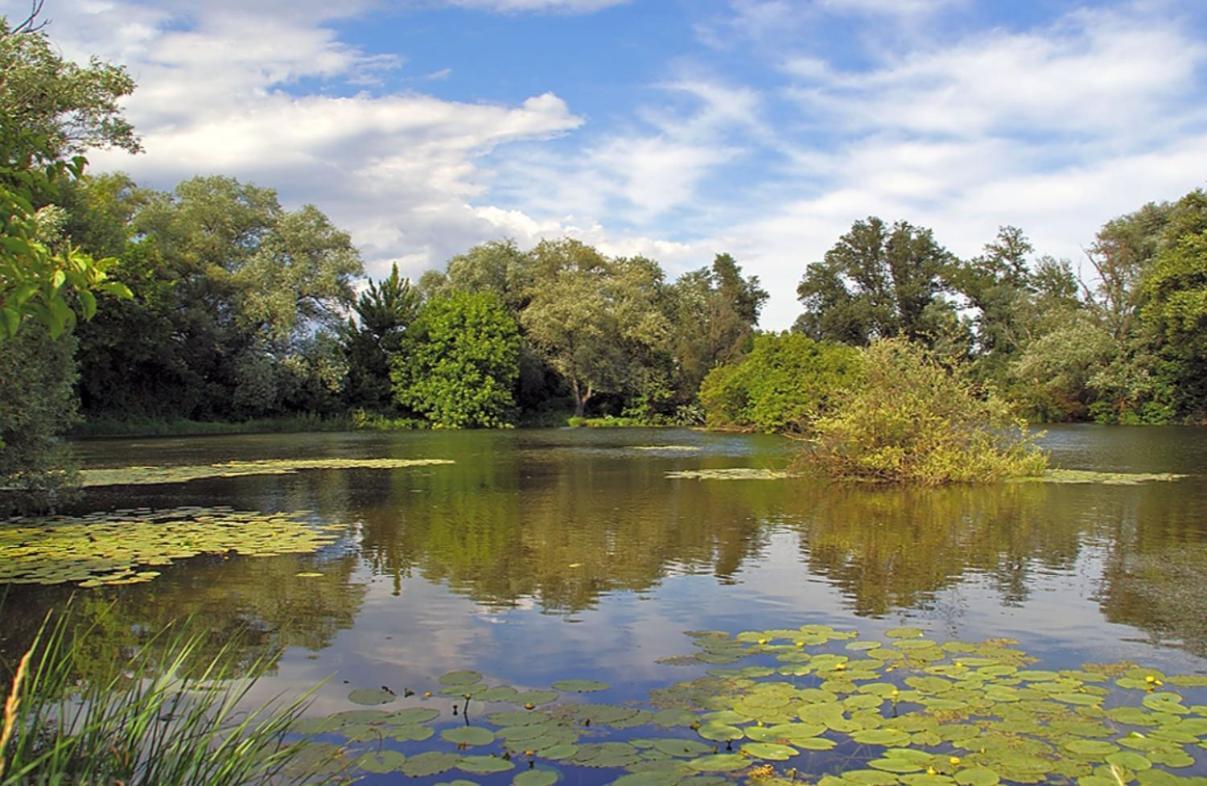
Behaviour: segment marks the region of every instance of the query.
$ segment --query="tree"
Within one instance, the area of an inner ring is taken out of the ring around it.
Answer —
[[[579,241],[568,239],[542,242],[532,252],[534,280],[529,303],[521,315],[521,324],[537,349],[570,386],[577,416],[582,416],[592,399],[602,393],[634,392],[649,400],[668,393],[668,385],[656,366],[665,356],[669,328],[662,305],[664,283],[659,265],[644,258],[610,260]]]
[[[392,378],[395,394],[400,404],[427,417],[435,426],[445,428],[498,427],[510,424],[514,407],[513,389],[518,377],[520,338],[517,324],[496,294],[457,292],[445,297],[437,297],[426,302],[404,336],[400,352],[394,356]]]
[[[171,194],[125,189],[107,191],[119,204],[99,200],[98,222],[110,215],[130,217],[117,275],[147,288],[134,304],[95,329],[82,331],[83,392],[86,409],[94,414],[206,417],[248,417],[288,411],[291,390],[299,384],[315,391],[329,389],[329,382],[316,379],[300,384],[295,377],[304,370],[329,375],[331,357],[322,350],[323,363],[312,363],[318,335],[340,330],[353,299],[352,279],[363,271],[358,254],[349,237],[312,206],[284,211],[274,191],[219,176],[184,180]],[[114,389],[105,383],[123,368],[129,379]]]
[[[694,399],[704,378],[713,367],[735,361],[749,349],[762,307],[769,296],[760,286],[758,276],[743,277],[735,260],[729,254],[717,254],[711,267],[683,274],[670,288],[670,321],[673,327],[672,348],[676,368],[675,383],[678,401],[685,404]]]
[[[390,355],[399,353],[405,332],[416,317],[421,303],[420,295],[407,279],[401,277],[395,263],[389,276],[376,282],[370,281],[353,306],[356,318],[349,318],[343,333],[344,348],[348,366],[347,398],[350,405],[379,412],[391,409],[394,402],[393,390],[390,381]]]
[[[754,337],[752,351],[738,362],[713,368],[705,378],[699,392],[709,427],[767,432],[809,433],[814,421],[828,410],[840,392],[855,384],[861,373],[862,359],[858,350],[846,345],[815,341],[799,333],[760,334]]]
[[[1198,188],[1185,196],[1167,210],[1168,220],[1151,266],[1145,273],[1141,289],[1143,304],[1140,311],[1146,339],[1162,362],[1161,375],[1179,413],[1192,418],[1207,416],[1207,192]]]
[[[940,297],[944,287],[943,276],[952,260],[951,255],[935,241],[930,230],[915,227],[901,220],[888,228],[880,218],[870,217],[855,224],[826,254],[823,261],[810,264],[797,290],[806,312],[797,320],[796,329],[813,338],[863,346],[876,339],[901,335],[933,344],[942,327],[942,311],[953,311]]]
[[[28,19],[13,27],[0,17],[0,201],[0,489],[5,490],[0,509],[54,507],[72,481],[72,473],[55,436],[76,420],[74,341],[69,333],[80,315],[89,320],[97,310],[97,293],[129,298],[128,288],[107,278],[113,259],[95,259],[78,249],[64,233],[66,213],[53,202],[81,176],[86,161],[81,157],[66,158],[86,146],[117,146],[136,151],[138,142],[118,109],[118,100],[134,87],[122,69],[95,60],[86,68],[61,60],[35,21],[39,5]]]

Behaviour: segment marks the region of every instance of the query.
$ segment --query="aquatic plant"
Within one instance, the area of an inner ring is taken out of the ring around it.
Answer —
[[[240,661],[230,644],[208,659],[200,655],[202,636],[189,633],[189,625],[159,634],[168,641],[146,643],[129,660],[110,662],[107,673],[80,681],[75,669],[76,649],[87,646],[88,630],[78,636],[63,613],[55,621],[45,624],[18,666],[8,690],[0,742],[0,786],[37,783],[128,784],[132,786],[174,786],[178,784],[236,786],[269,782],[287,784],[309,781],[315,771],[300,741],[288,742],[287,733],[307,706],[309,693],[287,703],[271,703],[249,708],[243,706],[255,681],[271,667],[272,659],[261,659],[248,666]]]
[[[802,459],[831,477],[847,480],[914,483],[932,485],[956,482],[982,482],[1042,474],[1048,459],[1036,446],[1024,423],[1014,417],[1008,405],[991,390],[979,390],[963,367],[949,367],[930,351],[902,339],[880,340],[864,350],[864,376],[862,382],[842,395],[832,411],[813,422],[812,448]]]
[[[696,653],[664,660],[667,665],[709,666],[705,675],[652,691],[645,706],[556,702],[560,693],[491,685],[476,671],[453,672],[441,678],[435,694],[454,699],[453,718],[425,706],[355,710],[300,721],[294,729],[330,747],[336,739],[356,768],[421,777],[453,771],[478,774],[521,770],[514,783],[554,783],[570,766],[615,770],[620,786],[721,786],[738,778],[764,786],[789,783],[804,775],[821,777],[819,786],[993,786],[1002,781],[1025,784],[1078,782],[1079,786],[1202,786],[1203,779],[1175,774],[1194,767],[1207,735],[1207,705],[1186,700],[1207,685],[1207,676],[1172,676],[1133,664],[1088,664],[1079,669],[1047,670],[1008,640],[939,643],[914,626],[889,629],[880,640],[822,625],[744,632],[693,631]],[[564,691],[608,690],[606,683],[566,679],[553,686]],[[509,703],[516,709],[469,714],[470,707]],[[403,700],[384,689],[374,696],[387,706]],[[349,700],[364,698],[359,688]]]
[[[168,565],[177,560],[208,553],[253,556],[274,556],[286,553],[309,553],[335,542],[343,525],[316,526],[307,522],[301,513],[263,513],[241,512],[228,508],[182,507],[157,511],[145,508],[104,512],[72,517],[16,518],[0,524],[0,583],[23,584],[55,584],[78,581],[81,587],[134,584],[152,580],[161,574],[153,568]]]
[[[798,477],[794,474],[786,471],[755,468],[722,468],[720,469],[686,470],[674,471],[666,473],[667,479],[731,480],[777,480]]]
[[[132,466],[81,470],[80,475],[83,486],[136,485],[185,482],[203,478],[227,478],[254,475],[285,475],[307,470],[393,469],[454,464],[453,460],[441,459],[348,459],[326,458],[322,459],[299,459],[232,461],[203,465],[155,466]]]
[[[1022,481],[1041,481],[1051,483],[1119,485],[1137,485],[1150,482],[1170,482],[1183,479],[1188,475],[1169,473],[1141,473],[1107,472],[1065,469],[1049,469],[1041,475],[1015,479]]]

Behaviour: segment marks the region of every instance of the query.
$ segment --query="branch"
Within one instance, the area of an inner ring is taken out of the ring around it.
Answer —
[[[15,35],[36,33],[46,27],[50,20],[45,20],[37,21],[37,18],[42,12],[45,0],[31,0],[31,10],[27,17],[10,31],[9,35]]]

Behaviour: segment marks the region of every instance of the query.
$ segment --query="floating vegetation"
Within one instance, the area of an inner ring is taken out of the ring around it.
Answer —
[[[1152,482],[1170,482],[1186,478],[1187,475],[1167,473],[1133,473],[1101,472],[1085,470],[1049,469],[1040,476],[1016,478],[1014,482],[1038,481],[1052,483],[1077,484],[1126,485],[1136,485]]]
[[[632,446],[630,449],[651,452],[698,452],[701,448],[697,446],[681,445],[645,445],[641,446]]]
[[[748,468],[728,468],[722,469],[687,470],[668,472],[665,477],[673,479],[728,480],[776,480],[796,477],[791,473],[779,470]]]
[[[225,478],[256,475],[277,475],[294,474],[303,470],[392,469],[453,464],[453,460],[443,459],[333,459],[300,459],[233,461],[203,465],[157,466],[131,466],[115,468],[85,469],[80,472],[82,485],[86,487],[117,485],[138,485],[180,483],[203,478]]]
[[[486,713],[484,720],[446,717],[438,739],[433,737],[439,712],[416,706],[395,712],[356,710],[298,723],[297,732],[339,738],[347,748],[368,745],[356,764],[367,772],[397,771],[417,778],[454,770],[481,776],[521,768],[512,786],[553,786],[566,766],[615,771],[604,781],[626,786],[723,786],[740,780],[756,786],[786,786],[806,775],[819,786],[995,786],[1000,783],[1100,786],[1204,786],[1200,762],[1207,744],[1207,706],[1201,698],[1207,675],[1170,675],[1130,663],[1085,665],[1080,669],[1047,670],[1008,640],[940,643],[913,626],[890,629],[883,640],[859,639],[855,633],[819,624],[742,633],[692,631],[696,654],[677,659],[707,668],[707,674],[651,692],[648,706],[568,703],[537,709],[530,697],[556,697],[558,693],[487,685],[479,672],[450,672],[439,679],[443,692],[511,704],[517,709]],[[607,687],[594,680],[562,680],[553,687],[576,694]],[[411,752],[393,751],[389,742],[429,740],[442,747]]]
[[[160,575],[154,568],[202,554],[234,554],[246,556],[275,556],[286,553],[310,553],[337,540],[336,530],[344,528],[340,525],[319,527],[306,523],[298,514],[241,512],[225,507],[182,507],[155,511],[145,508],[91,514],[76,517],[18,518],[0,524],[0,584],[55,584],[78,581],[81,587],[134,584],[149,581]]]

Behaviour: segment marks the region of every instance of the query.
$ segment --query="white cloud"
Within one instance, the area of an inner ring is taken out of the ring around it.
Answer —
[[[630,0],[446,0],[450,5],[501,12],[547,12],[588,13],[627,3]]]

